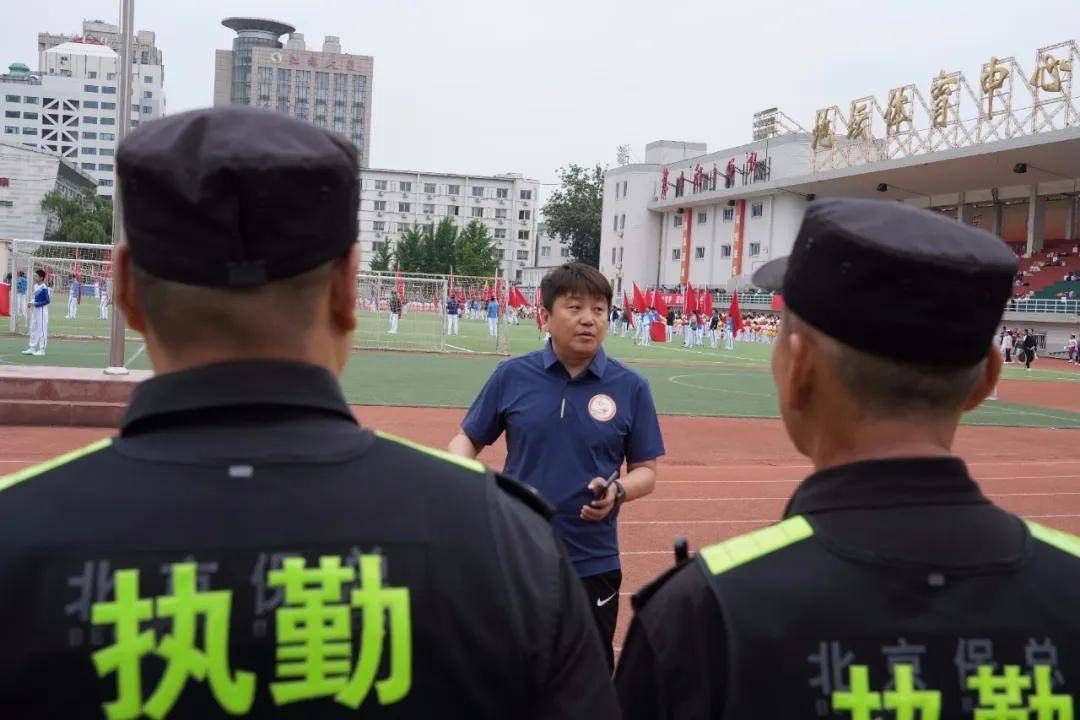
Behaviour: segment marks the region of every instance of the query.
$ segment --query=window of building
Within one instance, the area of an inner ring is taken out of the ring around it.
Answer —
[[[387,190],[387,180],[374,180],[374,186],[376,190]]]
[[[756,202],[751,205],[751,217],[753,218],[762,217],[763,213],[763,203],[759,202]]]
[[[83,147],[81,150],[81,154],[86,155],[97,155],[97,148],[93,147]]]
[[[113,164],[100,163],[98,166],[98,170],[101,171],[111,172],[114,168]]]
[[[707,212],[697,212],[697,221],[698,225],[707,223]]]
[[[16,95],[5,95],[5,101],[9,103],[19,103],[22,96]]]
[[[529,256],[529,250],[518,250],[516,254],[517,256],[517,260],[527,261]]]
[[[494,229],[494,239],[499,240],[505,240],[506,236],[506,229]]]
[[[460,213],[460,206],[452,205],[447,205],[447,214],[450,216],[458,216]]]
[[[113,102],[105,101],[100,102],[100,108],[103,110],[115,110],[117,105]],[[89,101],[85,105],[86,107],[90,107]]]
[[[9,207],[7,208],[13,207],[13,201],[9,200],[0,200],[0,207]]]
[[[624,248],[620,245],[618,252],[618,261],[621,263],[623,260],[623,254]]]
[[[626,215],[622,214],[620,218],[620,230],[624,230],[625,229],[626,221]]]
[[[398,202],[398,212],[402,213],[406,213],[410,212],[411,204],[407,202]]]
[[[385,229],[385,221],[373,221],[373,230],[377,232],[383,232]]]
[[[152,84],[153,82],[153,77],[151,76],[144,76],[143,79],[144,84]]]
[[[96,163],[91,163],[85,162],[80,165],[81,169],[91,171],[96,170]]]
[[[520,193],[519,199],[524,200],[532,200],[532,190],[521,190]]]
[[[19,128],[14,126],[5,126],[5,134],[19,134]]]
[[[627,197],[628,193],[628,181],[623,181],[622,198],[624,199]]]
[[[695,249],[695,260],[700,260],[705,258],[705,246],[696,246]]]
[[[98,101],[94,101],[88,100],[83,103],[83,107],[89,109],[98,109],[99,105]]]
[[[472,197],[484,197],[485,192],[485,188],[482,186],[472,186]]]
[[[99,135],[100,139],[104,141],[115,141],[115,133],[101,132]]]
[[[681,259],[681,248],[672,248],[672,261],[677,261]]]
[[[148,90],[143,92],[143,99],[153,99],[153,92]],[[266,94],[268,100],[269,92],[269,83],[266,88]],[[268,70],[270,68],[265,68]]]
[[[560,251],[560,256],[564,258],[566,258],[570,257],[570,249],[567,247],[562,247]]]
[[[88,79],[97,79],[98,75],[99,74],[95,71],[88,71],[87,74]]]
[[[435,210],[435,204],[423,204],[423,212],[426,214],[434,214]]]
[[[113,179],[100,179],[97,184],[102,187],[113,187],[114,183]]]
[[[611,263],[615,265],[617,253],[617,249],[614,247],[612,247],[611,252]]]
[[[380,250],[384,243],[380,241],[373,241],[371,244],[371,248],[373,252],[377,252]]]
[[[435,194],[437,190],[436,189],[436,183],[424,183],[424,192],[427,194]]]
[[[551,251],[551,246],[542,246],[540,249],[540,253],[542,257],[550,257]]]
[[[447,186],[447,193],[452,196],[460,194],[460,185],[451,184]]]
[[[402,192],[412,192],[412,183],[407,181],[400,181],[399,184],[399,190]]]
[[[615,199],[618,200],[620,196],[621,184],[622,183],[616,183],[615,188]]]
[[[732,221],[734,217],[734,208],[728,207],[723,209],[723,221],[728,222]]]
[[[109,81],[113,81],[116,80],[116,73],[107,73],[107,77],[105,78]]]
[[[720,252],[722,258],[731,258],[731,244],[726,244],[720,246],[721,254]]]
[[[35,127],[22,127],[22,135],[38,135],[38,129]]]
[[[471,213],[472,217],[477,218],[482,218],[484,215],[482,207],[473,207]]]
[[[501,248],[494,250],[495,256],[497,260],[502,261],[505,257],[505,250]]]
[[[100,123],[103,125],[115,125],[116,119],[112,117],[105,116],[100,118]]]
[[[152,112],[152,107],[150,106],[142,106],[142,113],[145,114],[151,114]]]
[[[507,219],[508,215],[507,214],[507,210],[504,208],[497,208],[495,211],[495,219]]]
[[[111,148],[101,148],[99,152],[100,156],[113,156],[115,151]]]
[[[104,94],[110,94],[115,95],[117,91],[115,86],[103,86],[100,91]]]
[[[92,140],[96,140],[98,134],[95,132],[87,132],[83,131],[82,134],[82,139]],[[83,149],[86,150],[86,148]]]
[[[612,227],[613,231],[617,231],[618,229],[618,223],[619,219],[618,215],[613,215],[613,223]]]
[[[754,256],[758,256],[760,253],[760,243],[751,242],[749,245],[749,255],[753,257]]]
[[[21,112],[16,110],[8,110],[4,112],[6,118],[15,119],[19,119],[21,116]]]
[[[504,199],[508,198],[509,188],[496,188],[496,199]]]
[[[682,227],[683,223],[683,215],[680,213],[676,213],[673,217],[673,225],[675,228]]]
[[[97,124],[98,120],[96,117],[90,116],[84,116],[82,120],[84,124]]]
[[[96,85],[86,84],[84,87],[84,92],[92,93],[96,93],[100,92],[100,88]]]
[[[140,122],[139,120],[132,120],[131,123],[131,128],[135,128],[139,126]]]
[[[528,240],[530,235],[530,230],[518,230],[518,240]]]
[[[527,221],[531,219],[531,210],[519,210],[519,221]]]

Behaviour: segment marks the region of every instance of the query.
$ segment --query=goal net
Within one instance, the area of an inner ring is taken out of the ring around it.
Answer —
[[[532,308],[515,307],[508,315],[503,280],[492,277],[485,277],[366,271],[358,274],[358,324],[354,343],[357,348],[424,351],[509,354],[511,339],[518,335],[535,339],[537,335],[535,323],[531,318]],[[451,296],[456,302],[458,313],[456,322],[447,314],[447,307]],[[497,312],[488,305],[493,298],[498,302]],[[488,316],[497,314],[493,323]]]
[[[36,270],[45,271],[46,283],[51,291],[51,303],[49,307],[49,333],[51,337],[108,338],[110,334],[111,296],[111,246],[82,243],[12,240],[8,271],[12,274],[11,297],[10,331],[17,334],[28,334],[27,302],[32,299]],[[25,278],[26,295],[20,293],[20,277]]]

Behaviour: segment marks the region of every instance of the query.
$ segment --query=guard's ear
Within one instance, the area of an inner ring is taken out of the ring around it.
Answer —
[[[112,267],[113,281],[113,303],[122,313],[127,325],[132,329],[145,336],[147,332],[147,324],[146,317],[142,310],[134,280],[134,270],[130,252],[126,243],[116,246],[113,255]]]
[[[963,406],[963,411],[967,412],[977,407],[992,393],[998,384],[1003,367],[1003,360],[1001,352],[991,345],[987,357],[984,371]]]
[[[344,333],[351,333],[355,330],[357,322],[356,316],[357,286],[356,278],[358,270],[360,253],[359,244],[354,244],[346,257],[334,263],[330,280],[330,317],[336,329]]]

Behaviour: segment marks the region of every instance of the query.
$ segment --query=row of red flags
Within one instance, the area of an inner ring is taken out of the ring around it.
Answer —
[[[651,306],[663,317],[667,315],[669,310],[660,292],[652,290],[643,295],[635,282],[633,285],[633,303],[624,291],[623,304],[624,310],[631,307],[638,313],[643,313]],[[699,313],[704,316],[710,316],[714,313],[713,296],[706,288],[697,291],[688,283],[684,296],[684,304],[683,309],[684,315]],[[738,301],[737,293],[733,293],[728,312],[734,323],[734,332],[738,333],[744,326]],[[632,316],[627,315],[631,324],[633,324]]]

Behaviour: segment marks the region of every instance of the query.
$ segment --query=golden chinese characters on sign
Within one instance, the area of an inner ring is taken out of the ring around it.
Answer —
[[[992,117],[994,113],[993,108],[994,93],[1002,88],[1010,73],[1009,67],[1001,64],[996,56],[992,56],[983,73],[981,79],[981,87],[982,91],[987,98],[987,116]]]
[[[948,124],[948,113],[952,96],[959,86],[959,78],[955,76],[947,76],[943,68],[931,84],[931,94],[933,111],[932,124],[934,128],[945,128]]]
[[[812,148],[816,150],[824,148],[828,149],[834,147],[833,134],[833,120],[831,114],[831,107],[817,111],[812,138]]]
[[[1062,92],[1064,88],[1061,73],[1070,74],[1073,66],[1069,61],[1055,58],[1052,54],[1046,53],[1042,63],[1036,69],[1031,79],[1031,84],[1047,92]]]
[[[870,125],[871,119],[869,102],[864,101],[853,101],[851,107],[851,116],[848,125],[847,138],[853,140],[860,139],[871,140]]]
[[[904,87],[890,89],[888,104],[884,116],[888,136],[898,135],[904,122],[911,123],[912,117],[910,108],[911,100],[908,96]]]

